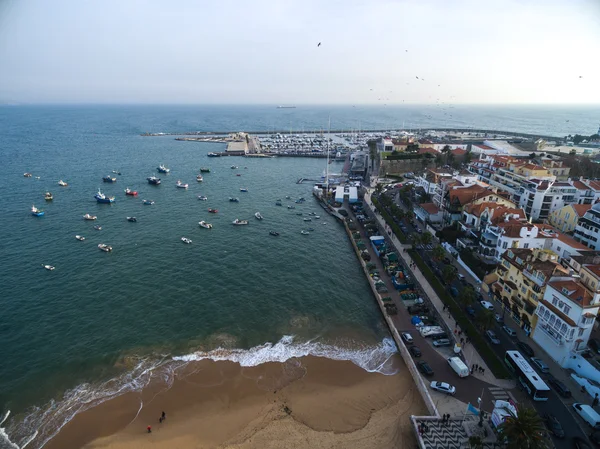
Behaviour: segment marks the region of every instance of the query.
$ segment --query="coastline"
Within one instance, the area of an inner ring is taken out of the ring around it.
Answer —
[[[398,373],[391,375],[369,372],[351,362],[311,356],[290,359],[282,363],[269,362],[252,367],[243,367],[233,362],[204,360],[188,364],[177,376],[170,387],[158,380],[137,393],[128,393],[77,415],[44,447],[48,449],[103,448],[117,449],[147,447],[150,439],[153,448],[202,448],[206,447],[247,448],[295,446],[300,448],[331,447],[375,448],[380,447],[412,447],[415,441],[410,426],[410,415],[421,414],[426,409],[408,370],[396,353],[391,361]],[[160,424],[158,420],[163,409],[167,414],[167,420]],[[145,432],[148,425],[152,425],[152,434]]]

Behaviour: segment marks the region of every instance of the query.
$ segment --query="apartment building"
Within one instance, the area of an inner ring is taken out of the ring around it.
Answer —
[[[551,212],[548,217],[548,222],[558,230],[564,233],[569,233],[574,231],[578,222],[592,206],[591,204],[571,204]]]
[[[537,321],[535,311],[539,304],[539,300],[543,298],[547,282],[554,276],[569,276],[569,271],[558,263],[558,256],[550,250],[538,249],[509,249],[502,255],[501,260],[496,269],[497,281],[491,285],[495,297],[503,306],[504,314],[508,313],[518,325],[524,329],[528,334],[533,330]]]
[[[590,209],[585,212],[584,216],[579,219],[574,231],[574,239],[590,248],[596,250],[600,250],[600,203],[598,203],[593,205]]]
[[[476,185],[464,186],[454,185],[449,187],[442,198],[441,203],[444,217],[443,220],[446,225],[458,221],[462,218],[463,209],[466,205],[473,204],[479,204],[485,202],[491,202],[513,208],[515,207],[515,203],[506,198],[501,192],[497,192],[481,185],[475,184]]]

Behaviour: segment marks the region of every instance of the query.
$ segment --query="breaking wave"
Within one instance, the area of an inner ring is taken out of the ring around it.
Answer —
[[[138,360],[134,368],[119,376],[98,384],[85,383],[65,392],[61,400],[52,400],[43,406],[30,408],[22,417],[10,417],[10,410],[2,418],[0,432],[0,449],[22,449],[27,448],[40,449],[78,414],[128,392],[140,391],[152,381],[160,380],[168,389],[172,384],[178,371],[190,363],[203,360],[235,362],[244,367],[256,366],[268,362],[276,362],[283,363],[293,358],[312,356],[328,358],[333,360],[350,361],[368,372],[379,372],[386,375],[394,375],[398,370],[390,361],[393,354],[398,352],[392,338],[386,338],[377,345],[362,345],[356,348],[356,343],[340,346],[313,341],[295,342],[294,336],[285,336],[276,343],[267,343],[248,349],[226,349],[221,347],[208,351],[199,351],[181,356],[162,356],[156,359],[146,358]]]

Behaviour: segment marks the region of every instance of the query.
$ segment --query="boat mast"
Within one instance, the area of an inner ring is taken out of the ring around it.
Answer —
[[[329,115],[328,124],[327,147],[327,156],[326,177],[326,199],[329,189],[329,170],[330,142],[330,117]]]

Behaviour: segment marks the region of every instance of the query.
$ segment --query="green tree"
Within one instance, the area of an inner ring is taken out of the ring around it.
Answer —
[[[484,444],[479,436],[472,436],[468,438],[469,448],[472,449],[482,449],[484,448]]]
[[[442,246],[438,245],[439,246],[434,247],[432,251],[432,258],[438,262],[442,260],[445,257],[446,253]]]
[[[462,306],[465,307],[472,305],[475,301],[476,297],[476,294],[473,288],[469,286],[468,286],[464,288],[463,288],[458,298]]]
[[[451,153],[451,148],[449,145],[446,145],[442,148],[441,153],[445,156],[445,160],[447,166],[448,164],[448,158]]]
[[[421,236],[420,240],[423,245],[428,245],[432,242],[433,238],[433,236],[428,232],[424,232]]]
[[[486,309],[481,309],[478,313],[476,318],[478,323],[484,331],[489,329],[493,326],[494,322],[494,312]]]
[[[456,277],[457,271],[455,267],[451,265],[447,265],[443,268],[442,273],[442,277],[446,284],[449,284],[456,279]]]
[[[568,153],[573,156],[577,154],[576,151],[576,149],[574,148]]]
[[[420,146],[416,143],[409,143],[406,147],[405,151],[410,153],[414,153],[418,151],[419,147]]]
[[[375,188],[375,192],[378,196],[380,194],[383,188],[383,185],[379,183],[378,183]]]
[[[519,405],[517,408],[517,414],[506,418],[504,422],[499,427],[500,432],[506,443],[507,449],[549,449],[550,447],[545,436],[546,432],[543,422],[539,414],[535,409],[526,407]]]
[[[467,152],[464,156],[463,161],[464,164],[469,164],[472,160],[472,156],[471,152]]]
[[[438,166],[438,167],[443,165],[443,161],[444,159],[442,155],[440,154],[439,154],[435,156],[435,165]]]
[[[529,159],[534,159],[536,156],[537,155],[533,152],[529,154]]]
[[[578,144],[582,142],[582,141],[588,139],[586,138],[588,137],[577,134],[573,137],[573,143],[577,145]]]

